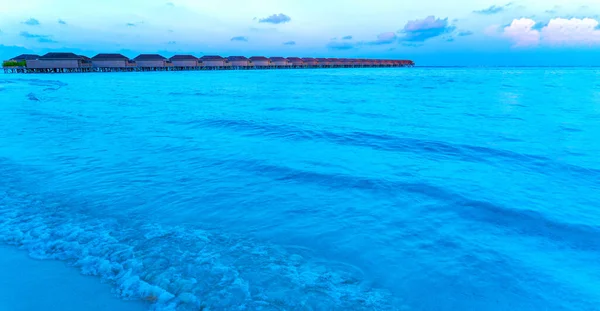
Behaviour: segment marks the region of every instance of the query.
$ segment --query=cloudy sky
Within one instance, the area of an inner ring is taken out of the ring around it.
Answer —
[[[7,59],[18,54],[68,50],[93,56],[96,52],[120,52],[131,57],[144,52],[158,52],[168,56],[179,53],[234,55],[337,57],[373,57],[414,60],[421,65],[600,65],[600,0],[518,0],[509,3],[496,0],[428,0],[410,1],[388,0],[355,1],[329,0],[231,0],[209,1],[187,0],[26,0],[16,5],[0,6],[0,58]]]

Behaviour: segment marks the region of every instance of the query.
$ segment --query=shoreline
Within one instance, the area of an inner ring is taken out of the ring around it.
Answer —
[[[139,301],[128,301],[120,299],[112,292],[109,284],[103,283],[99,277],[82,275],[78,269],[70,267],[63,262],[54,260],[39,260],[31,258],[26,251],[13,246],[1,244],[0,249],[0,296],[2,310],[21,311],[42,310],[55,311],[137,311],[148,310],[149,305]]]

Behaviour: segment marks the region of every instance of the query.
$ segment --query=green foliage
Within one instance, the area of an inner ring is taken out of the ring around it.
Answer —
[[[21,61],[9,60],[3,62],[3,67],[25,67],[26,65],[26,61]]]

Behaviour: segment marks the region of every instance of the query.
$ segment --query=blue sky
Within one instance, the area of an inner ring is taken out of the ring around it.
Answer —
[[[70,50],[91,56],[99,52],[119,52],[132,57],[140,53],[161,53],[167,56],[177,53],[236,55],[339,57],[372,57],[415,60],[419,65],[600,65],[600,0],[530,0],[503,2],[496,0],[414,1],[380,0],[361,1],[321,0],[260,0],[252,1],[232,0],[210,1],[184,0],[111,0],[82,2],[73,0],[27,0],[13,6],[1,6],[0,11],[0,58],[7,59],[20,53]]]

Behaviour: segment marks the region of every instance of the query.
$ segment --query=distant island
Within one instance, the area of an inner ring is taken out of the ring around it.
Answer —
[[[64,73],[87,72],[123,72],[146,71],[184,71],[207,70],[238,70],[261,69],[288,69],[311,68],[362,68],[385,67],[412,67],[416,64],[410,60],[366,59],[328,58],[273,57],[255,56],[250,57],[238,56],[223,57],[216,55],[207,55],[198,58],[192,55],[176,55],[170,58],[157,54],[142,54],[132,59],[120,54],[111,54],[107,53],[99,54],[91,58],[73,53],[51,52],[42,56],[31,54],[23,54],[2,62],[4,73]]]

